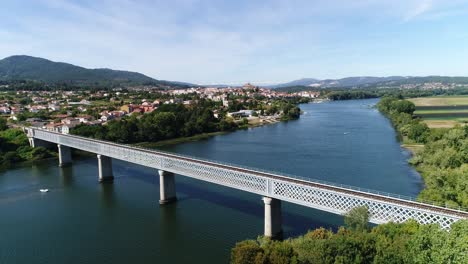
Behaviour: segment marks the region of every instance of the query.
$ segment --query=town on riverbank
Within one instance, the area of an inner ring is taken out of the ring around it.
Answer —
[[[229,130],[235,127],[255,126],[275,123],[280,121],[298,118],[300,110],[295,106],[299,103],[308,102],[320,96],[320,92],[302,92],[296,93],[280,92],[247,84],[241,87],[226,88],[216,87],[204,87],[166,90],[156,89],[150,86],[140,86],[129,88],[118,88],[106,90],[58,90],[44,91],[39,89],[4,91],[0,94],[0,113],[14,125],[28,125],[56,132],[67,134],[75,130],[93,130],[93,128],[83,128],[83,126],[95,127],[103,126],[127,119],[140,119],[147,115],[154,115],[158,112],[181,112],[182,107],[190,112],[196,109],[200,111],[193,114],[198,118],[197,123],[209,122],[221,123],[219,129],[211,129],[207,130],[196,126],[182,136],[190,136],[200,133]],[[198,119],[203,115],[205,120]]]

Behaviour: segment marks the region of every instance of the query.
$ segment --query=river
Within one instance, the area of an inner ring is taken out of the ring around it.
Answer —
[[[229,262],[230,248],[238,241],[249,238],[253,239],[263,233],[263,203],[259,196],[179,176],[176,180],[178,199],[176,203],[160,207],[158,203],[159,194],[157,171],[119,161],[114,162],[114,184],[97,184],[97,162],[95,158],[83,157],[74,160],[73,167],[59,168],[56,160],[48,160],[32,166],[22,166],[0,173],[0,263],[225,263]],[[400,147],[390,122],[371,106],[377,103],[376,99],[300,105],[304,113],[300,119],[226,134],[199,141],[163,147],[164,150],[328,181],[406,195],[415,196],[422,188],[421,177],[406,163],[410,153]],[[283,226],[286,237],[302,234],[310,229],[322,226],[335,228],[343,223],[342,217],[312,209],[283,202]],[[50,193],[40,193],[39,188],[50,188]]]

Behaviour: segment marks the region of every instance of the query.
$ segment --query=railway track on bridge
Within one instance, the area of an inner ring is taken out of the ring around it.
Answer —
[[[454,221],[468,218],[468,211],[454,209],[430,204],[393,194],[385,193],[349,186],[342,186],[332,183],[321,182],[313,179],[304,179],[294,176],[290,176],[234,165],[150,149],[89,138],[40,130],[32,129],[31,137],[50,142],[96,153],[99,157],[103,155],[141,165],[147,166],[229,187],[299,204],[306,206],[339,214],[343,214],[353,207],[358,206],[368,206],[373,223],[381,223],[392,221],[401,222],[413,218],[422,223],[430,223],[435,222],[447,229]]]

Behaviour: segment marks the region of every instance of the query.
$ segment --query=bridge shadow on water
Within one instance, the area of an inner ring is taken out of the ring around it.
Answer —
[[[231,188],[197,180],[184,176],[176,175],[176,189],[178,196],[178,203],[182,203],[189,200],[200,200],[226,208],[247,214],[263,220],[264,216],[264,205],[260,195],[245,192]],[[341,217],[329,213],[306,207],[285,202],[282,203],[283,228],[285,237],[295,236],[303,234],[308,230],[320,227],[330,228],[336,230],[342,223]],[[155,185],[155,192],[159,192],[159,180],[157,170],[121,161],[117,161],[113,163],[116,185],[118,182],[119,178],[131,178],[151,184]]]

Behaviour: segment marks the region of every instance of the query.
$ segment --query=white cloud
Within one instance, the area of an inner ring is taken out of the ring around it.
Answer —
[[[403,19],[404,22],[407,22],[429,11],[430,11],[433,6],[433,1],[431,0],[420,0],[422,1],[417,1],[414,6],[410,7],[410,9]]]
[[[400,21],[410,22],[421,17],[438,16],[443,19],[454,14],[454,4],[448,4],[444,1],[398,0],[390,1],[372,0],[350,1],[339,0],[299,1],[276,0],[268,1],[222,1],[192,0],[178,1],[84,0],[79,2],[60,0],[42,0],[27,8],[17,8],[16,12],[0,10],[0,57],[15,54],[28,54],[90,67],[107,67],[141,72],[156,78],[194,82],[239,82],[261,80],[283,80],[291,78],[335,74],[342,66],[330,68],[332,63],[339,64],[347,59],[354,59],[356,54],[365,54],[377,43],[386,43],[389,33],[394,38],[399,36]],[[467,1],[454,0],[459,6]]]

